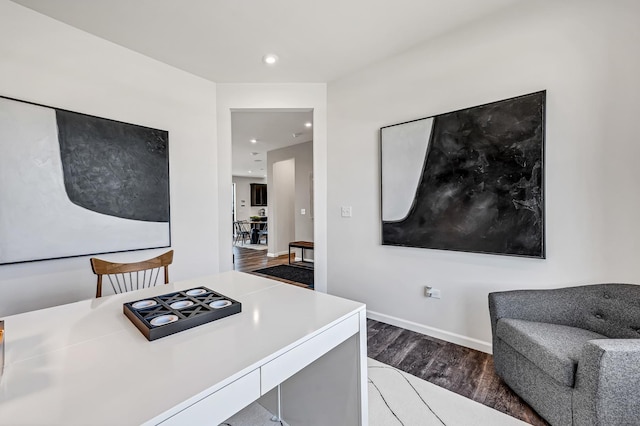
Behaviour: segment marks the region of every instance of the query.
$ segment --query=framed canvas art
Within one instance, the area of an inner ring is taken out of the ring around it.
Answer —
[[[169,171],[168,132],[7,98],[0,97],[0,231],[0,264],[3,264],[170,246]]]
[[[542,91],[491,103],[381,128],[380,132],[381,146],[382,245],[389,245],[544,258],[544,149],[546,92]]]

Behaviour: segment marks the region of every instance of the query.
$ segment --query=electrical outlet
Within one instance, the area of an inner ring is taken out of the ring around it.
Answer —
[[[306,209],[301,209],[300,213],[301,215],[305,215],[306,213]]]
[[[352,215],[352,207],[350,206],[342,206],[341,209],[341,216],[344,217],[351,217]]]
[[[424,293],[425,297],[432,298],[440,299],[441,297],[441,291],[440,289],[436,289],[430,286],[425,286],[424,289]]]

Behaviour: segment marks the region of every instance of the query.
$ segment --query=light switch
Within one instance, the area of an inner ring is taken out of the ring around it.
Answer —
[[[341,209],[341,216],[344,217],[352,217],[352,207],[350,206],[342,206]]]
[[[301,215],[305,215],[306,213],[306,209],[301,209],[300,213]]]

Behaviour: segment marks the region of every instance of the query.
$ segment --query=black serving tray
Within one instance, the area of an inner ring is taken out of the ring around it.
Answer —
[[[197,287],[189,289],[134,301],[123,304],[123,312],[142,333],[150,341],[232,315],[241,312],[241,303],[205,287]],[[225,306],[218,308],[211,307],[210,303],[215,302],[222,304],[228,303],[223,301],[231,302]],[[200,294],[190,296],[187,292],[196,292],[201,289],[205,291]],[[190,306],[180,308],[175,305],[171,307],[175,302],[179,304],[190,304]],[[152,306],[139,306],[148,304]]]

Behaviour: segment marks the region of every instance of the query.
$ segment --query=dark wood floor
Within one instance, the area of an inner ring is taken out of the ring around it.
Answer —
[[[368,356],[382,362],[512,416],[536,426],[548,426],[529,406],[510,390],[495,373],[491,355],[377,321],[368,320]],[[266,256],[266,250],[261,251],[244,248],[240,245],[234,247],[235,270],[250,273],[259,269],[288,263],[288,255],[272,258]],[[301,284],[269,276],[261,275],[265,277],[296,285]]]
[[[368,324],[368,356],[372,358],[488,406],[534,425],[548,425],[548,423],[535,413],[527,404],[511,391],[495,373],[492,356],[485,353],[440,340],[418,333],[369,319]]]
[[[250,272],[259,269],[287,263],[287,255],[274,258],[266,256],[267,252],[266,250],[257,250],[245,248],[240,245],[233,246],[234,262],[234,270],[242,272]]]
[[[255,273],[256,270],[273,266],[288,264],[288,255],[284,255],[277,257],[266,257],[267,250],[255,250],[242,247],[242,245],[233,246],[234,258],[234,270],[241,272],[247,272],[267,278],[272,279],[289,284],[295,285],[300,287],[309,288],[307,285],[292,281],[271,276]]]

